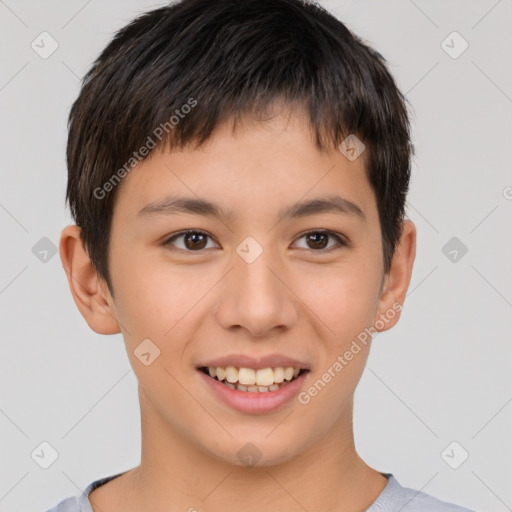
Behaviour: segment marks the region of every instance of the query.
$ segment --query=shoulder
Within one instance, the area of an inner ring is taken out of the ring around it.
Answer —
[[[80,502],[78,497],[70,497],[63,500],[56,505],[50,509],[45,512],[82,512],[83,509],[81,507]]]
[[[65,498],[52,508],[45,512],[93,512],[89,499],[89,495],[93,490],[125,473],[124,472],[110,476],[104,477],[94,481],[88,485],[81,495],[72,497]]]
[[[446,502],[420,491],[401,486],[400,484],[392,474],[387,474],[388,478],[388,484],[377,499],[366,512],[390,512],[394,511],[407,512],[475,512],[474,510],[468,509],[452,503]]]
[[[452,503],[443,501],[425,493],[411,489],[404,488],[404,505],[402,511],[405,512],[412,512],[428,510],[430,511],[449,512],[476,512],[474,511]]]

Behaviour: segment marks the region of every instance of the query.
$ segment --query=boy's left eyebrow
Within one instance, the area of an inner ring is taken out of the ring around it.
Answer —
[[[141,218],[150,217],[156,215],[170,215],[180,213],[186,213],[219,218],[229,220],[233,219],[235,215],[233,211],[227,210],[219,204],[202,198],[196,197],[168,196],[161,200],[152,202],[143,207],[136,215]],[[315,214],[326,213],[335,213],[355,215],[366,221],[366,217],[362,209],[355,203],[338,195],[330,195],[296,203],[290,206],[281,209],[278,213],[277,218],[281,219],[288,215],[293,218],[297,218]]]

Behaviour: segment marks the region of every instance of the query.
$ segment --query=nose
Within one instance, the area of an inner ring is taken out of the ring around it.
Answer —
[[[215,315],[218,323],[226,330],[245,330],[250,337],[258,338],[269,337],[283,331],[291,328],[298,318],[297,307],[298,302],[287,280],[287,273],[271,253],[264,250],[260,256],[250,264],[236,254],[234,258],[233,269],[225,276],[218,301],[215,307]]]

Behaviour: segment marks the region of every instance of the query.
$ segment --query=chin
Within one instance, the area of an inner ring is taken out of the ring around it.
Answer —
[[[250,468],[255,467],[271,467],[286,463],[292,460],[298,455],[300,447],[289,434],[285,435],[271,434],[272,440],[264,433],[259,430],[254,432],[254,435],[249,434],[241,436],[237,436],[228,439],[223,443],[216,445],[214,449],[210,446],[205,446],[206,449],[213,457],[231,465]]]

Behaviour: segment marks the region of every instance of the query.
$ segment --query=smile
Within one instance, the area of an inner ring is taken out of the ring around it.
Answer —
[[[263,393],[276,391],[286,386],[307,370],[291,367],[293,366],[255,369],[244,367],[237,368],[232,366],[225,367],[219,366],[217,367],[200,367],[201,371],[216,380],[220,382],[231,389],[246,392],[256,392]]]

